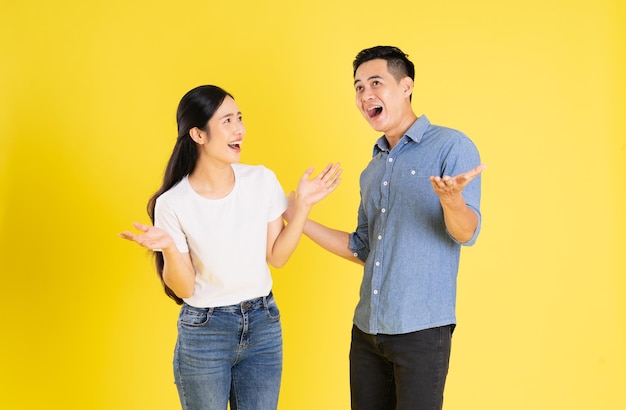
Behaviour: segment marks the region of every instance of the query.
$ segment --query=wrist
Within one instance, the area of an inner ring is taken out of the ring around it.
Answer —
[[[440,201],[442,207],[452,210],[459,210],[466,207],[466,204],[463,195],[459,193],[460,194],[441,196]]]
[[[162,252],[164,255],[173,255],[179,253],[178,249],[174,243],[175,242],[172,242],[168,244],[159,248],[158,250]]]
[[[299,212],[304,212],[307,214],[309,213],[313,206],[313,204],[308,203],[303,199],[297,196],[294,202],[294,210],[297,214]]]

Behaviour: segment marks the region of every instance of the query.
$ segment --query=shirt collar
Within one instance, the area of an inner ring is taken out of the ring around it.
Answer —
[[[430,124],[430,122],[425,115],[421,115],[410,127],[405,133],[405,137],[417,143],[420,143],[424,135]],[[373,149],[373,156],[375,156],[379,153],[383,151],[389,151],[389,144],[385,136],[383,134],[376,142]]]

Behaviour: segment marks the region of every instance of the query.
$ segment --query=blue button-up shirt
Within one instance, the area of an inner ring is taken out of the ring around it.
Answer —
[[[430,175],[454,176],[468,171],[480,164],[479,153],[472,141],[459,131],[433,125],[422,115],[391,150],[384,135],[376,142],[372,159],[360,176],[361,202],[359,208],[357,229],[350,237],[350,248],[358,258],[365,262],[364,274],[354,318],[355,325],[366,333],[401,334],[455,323],[456,283],[461,245],[473,245],[481,227],[480,200],[480,174],[462,192],[467,205],[478,214],[479,225],[470,241],[460,244],[447,232],[440,203],[429,180]]]

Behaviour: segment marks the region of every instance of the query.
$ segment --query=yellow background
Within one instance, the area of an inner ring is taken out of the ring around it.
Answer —
[[[273,168],[287,192],[306,168],[340,160],[345,170],[341,187],[314,210],[312,217],[337,228],[352,230],[356,222],[359,173],[368,161],[376,135],[354,107],[351,61],[360,49],[379,44],[399,45],[416,64],[415,110],[435,123],[463,130],[474,140],[488,166],[483,178],[483,231],[476,246],[464,249],[459,278],[458,317],[445,402],[446,410],[463,409],[626,409],[626,219],[626,56],[626,7],[618,0],[339,1],[125,1],[5,1],[0,7],[0,267],[1,274],[0,409],[173,409],[179,406],[171,370],[177,308],[162,292],[148,254],[115,236],[136,220],[147,222],[144,203],[157,188],[176,136],[175,110],[180,97],[193,86],[218,83],[236,96],[248,129],[241,161]],[[360,268],[326,253],[304,238],[287,267],[274,271],[275,290],[283,316],[285,360],[280,409],[349,409],[348,355],[351,320],[358,293]]]

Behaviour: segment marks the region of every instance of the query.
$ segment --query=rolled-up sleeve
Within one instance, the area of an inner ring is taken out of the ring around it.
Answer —
[[[353,252],[354,256],[365,262],[370,252],[369,243],[369,229],[362,202],[361,203],[358,212],[358,225],[356,231],[350,234],[349,248]]]
[[[460,132],[461,137],[452,147],[444,162],[443,174],[453,176],[467,172],[481,164],[480,155],[475,145],[471,140]],[[476,241],[481,229],[482,216],[480,210],[481,186],[481,175],[478,175],[465,187],[462,194],[466,204],[471,210],[475,212],[478,218],[477,226],[472,237],[468,241],[460,242],[455,239],[448,233],[454,241],[464,246],[472,246]]]

